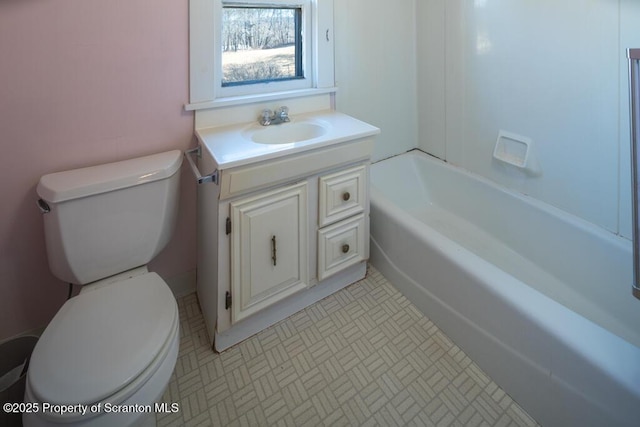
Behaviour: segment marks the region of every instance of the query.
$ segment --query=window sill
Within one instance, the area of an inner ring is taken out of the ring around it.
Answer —
[[[338,87],[329,87],[325,88],[317,88],[296,90],[261,94],[249,95],[215,99],[217,100],[186,104],[185,111],[193,111],[207,109],[211,109],[248,104],[274,100],[287,99],[335,93]]]

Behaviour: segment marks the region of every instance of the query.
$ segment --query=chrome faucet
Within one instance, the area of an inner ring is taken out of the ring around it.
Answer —
[[[284,123],[291,121],[288,115],[289,109],[285,106],[280,106],[274,113],[269,109],[264,109],[258,121],[262,126],[266,126]]]

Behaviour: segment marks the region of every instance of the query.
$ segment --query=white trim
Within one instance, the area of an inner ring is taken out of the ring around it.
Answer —
[[[189,6],[190,16],[190,104],[209,101],[215,99],[214,90],[214,81],[213,76],[215,64],[215,55],[213,51],[215,44],[213,19],[214,15],[214,0],[190,0]]]
[[[189,111],[277,99],[305,96],[312,96],[321,93],[335,92],[334,83],[333,0],[279,0],[284,4],[302,4],[305,9],[304,25],[311,27],[311,31],[304,31],[311,40],[305,40],[303,49],[307,51],[305,68],[308,72],[305,80],[306,88],[291,88],[291,81],[270,83],[266,85],[269,89],[274,88],[275,92],[252,93],[243,95],[229,96],[229,87],[221,88],[221,61],[215,59],[221,56],[220,30],[216,22],[221,22],[222,0],[190,0],[190,102],[184,108]],[[276,0],[247,0],[246,3],[256,4],[257,3],[274,4]],[[243,90],[249,87],[244,85]],[[286,89],[288,83],[290,90]]]
[[[334,68],[334,33],[333,26],[334,4],[333,0],[312,0],[313,14],[313,63],[315,79],[314,83],[316,88],[327,88],[334,87],[335,83]]]
[[[336,93],[337,87],[327,87],[325,88],[313,88],[281,92],[277,92],[235,97],[221,98],[211,101],[195,103],[185,104],[185,110],[192,111],[205,109],[226,107],[231,106],[275,100],[286,99]]]

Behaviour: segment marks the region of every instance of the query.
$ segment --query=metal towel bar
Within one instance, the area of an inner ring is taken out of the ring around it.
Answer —
[[[635,297],[640,299],[640,227],[639,219],[640,203],[638,167],[640,163],[638,144],[640,141],[640,48],[626,50],[629,61],[630,106],[631,148],[632,201],[633,252],[633,285],[632,292]]]
[[[198,158],[201,157],[201,146],[184,151],[184,155],[188,162],[196,179],[198,184],[208,183],[212,182],[218,184],[218,171],[217,169],[208,175],[202,175],[196,165],[192,157],[195,154]]]

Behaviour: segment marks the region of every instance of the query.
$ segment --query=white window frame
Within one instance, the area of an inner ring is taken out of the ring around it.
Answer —
[[[195,110],[220,107],[269,100],[314,95],[334,92],[333,0],[229,0],[236,4],[303,7],[303,65],[305,73],[305,79],[222,87],[222,45],[221,41],[223,0],[190,0],[190,104],[186,105],[186,110]]]

